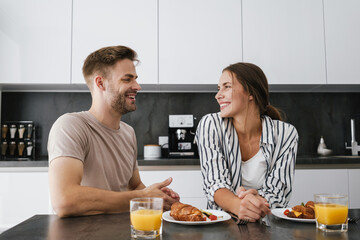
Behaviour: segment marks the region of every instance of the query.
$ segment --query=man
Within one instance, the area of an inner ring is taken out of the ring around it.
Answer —
[[[89,111],[65,114],[56,121],[50,131],[48,144],[49,164],[49,182],[52,205],[58,216],[62,217],[80,215],[88,215],[128,211],[130,199],[140,197],[160,197],[164,199],[164,206],[167,210],[172,203],[179,200],[179,195],[166,187],[172,182],[171,178],[147,187],[141,182],[137,165],[137,149],[135,133],[132,127],[120,121],[123,114],[136,110],[136,95],[141,88],[136,80],[137,76],[134,64],[137,54],[130,48],[123,46],[115,46],[100,49],[89,55],[84,62],[83,74],[92,96],[92,104]]]

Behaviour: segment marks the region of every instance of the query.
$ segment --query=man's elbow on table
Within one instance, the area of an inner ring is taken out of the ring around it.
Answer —
[[[55,210],[56,215],[60,217],[60,218],[72,216],[76,215],[76,211],[75,210],[76,204],[68,198],[64,197],[60,197],[58,198],[52,199],[52,204],[54,212]]]

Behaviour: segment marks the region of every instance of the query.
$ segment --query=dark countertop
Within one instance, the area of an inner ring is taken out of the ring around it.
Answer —
[[[296,168],[360,168],[360,156],[329,156],[325,157],[313,156],[298,156],[296,162]],[[200,166],[200,161],[196,158],[183,159],[175,158],[170,159],[166,158],[163,158],[151,160],[144,160],[143,158],[139,158],[138,161],[139,166],[183,166],[187,165]],[[48,162],[46,157],[35,161],[0,161],[0,168],[3,167],[48,167]]]
[[[246,225],[236,225],[233,220],[206,225],[196,225],[194,226],[171,223],[164,221],[163,226],[162,240],[178,240],[201,239],[212,240],[225,239],[229,240],[236,239],[266,240],[275,239],[300,239],[304,240],[311,239],[341,239],[346,240],[359,239],[360,233],[360,220],[356,223],[349,223],[348,232],[342,233],[325,233],[316,229],[315,223],[308,223],[294,222],[277,218],[272,215],[269,215],[270,227],[257,223],[249,223]],[[40,240],[45,239],[85,239],[89,240],[96,239],[130,239],[130,224],[129,213],[120,213],[122,214],[102,215],[65,218],[59,218],[55,215],[36,215],[8,230],[4,232],[0,235],[0,240],[5,239],[9,240],[16,239]],[[360,209],[349,209],[349,217],[360,217]]]

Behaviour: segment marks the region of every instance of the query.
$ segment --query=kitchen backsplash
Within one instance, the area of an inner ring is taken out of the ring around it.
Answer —
[[[345,150],[345,141],[350,142],[350,117],[356,117],[356,138],[360,143],[360,93],[270,93],[270,103],[286,112],[286,121],[294,125],[297,129],[300,137],[298,155],[316,155],[316,150],[322,135],[328,148],[333,149],[333,154],[338,155],[350,154],[350,150]],[[214,97],[216,93],[138,93],[137,98],[137,110],[123,116],[122,120],[134,128],[137,136],[139,157],[143,155],[143,144],[158,143],[158,136],[168,136],[168,114],[192,114],[197,118],[196,125],[204,114],[218,111],[219,107]],[[63,93],[27,92],[2,92],[1,121],[32,120],[37,125],[36,140],[36,154],[38,159],[47,155],[47,143],[49,130],[56,119],[63,113],[88,110],[91,104],[91,98],[90,93],[77,93],[67,92]]]

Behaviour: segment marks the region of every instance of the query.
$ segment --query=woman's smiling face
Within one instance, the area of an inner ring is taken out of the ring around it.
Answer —
[[[243,114],[247,109],[249,100],[252,98],[232,73],[228,71],[224,71],[221,76],[219,81],[218,88],[218,92],[215,97],[220,107],[221,117],[232,117]]]

